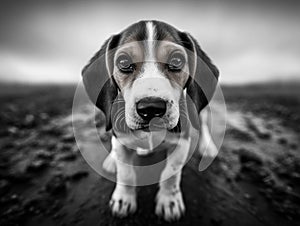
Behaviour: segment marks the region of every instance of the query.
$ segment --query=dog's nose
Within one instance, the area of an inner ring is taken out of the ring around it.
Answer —
[[[165,114],[166,110],[166,103],[163,99],[159,98],[158,98],[149,97],[141,99],[138,103],[137,101],[136,108],[137,112],[140,117],[147,121],[150,121],[152,118],[157,117],[161,117]]]

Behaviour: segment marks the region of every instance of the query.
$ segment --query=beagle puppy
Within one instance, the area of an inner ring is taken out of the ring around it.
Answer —
[[[167,156],[165,166],[161,173],[159,183],[159,190],[156,197],[156,204],[155,213],[169,222],[178,219],[186,212],[180,187],[181,171],[187,159],[191,143],[191,134],[192,128],[198,130],[201,143],[199,147],[206,146],[210,137],[208,129],[200,114],[213,96],[219,75],[219,71],[200,47],[197,42],[190,34],[178,30],[172,26],[163,22],[151,20],[138,22],[130,26],[121,32],[110,37],[82,70],[83,82],[87,93],[92,101],[104,114],[106,118],[106,131],[112,131],[112,150],[102,166],[108,171],[116,173],[117,183],[111,198],[110,205],[113,215],[120,217],[124,217],[136,211],[137,207],[135,187],[138,173],[134,170],[134,155],[143,156],[145,160],[149,154],[162,150],[166,151]],[[212,144],[211,151],[215,153],[215,148]]]

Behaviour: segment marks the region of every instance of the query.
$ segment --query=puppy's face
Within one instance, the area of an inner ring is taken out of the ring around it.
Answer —
[[[107,122],[106,126],[108,130],[121,119],[126,123],[127,127],[133,130],[137,130],[141,129],[146,130],[151,126],[158,128],[174,129],[178,124],[184,101],[183,91],[185,91],[195,106],[198,113],[206,106],[214,91],[218,74],[217,68],[213,65],[208,57],[201,49],[195,40],[189,34],[182,32],[171,26],[165,23],[157,21],[140,21],[108,39],[102,47],[91,60],[89,64],[83,69],[83,79],[87,92],[94,103],[105,113]],[[124,100],[124,107],[117,106],[113,112],[113,104],[120,93]],[[115,116],[111,114],[120,114]]]
[[[189,72],[188,59],[187,53],[183,47],[175,43],[172,37],[168,36],[163,40],[159,41],[155,40],[156,34],[156,26],[151,22],[146,22],[146,40],[142,41],[135,41],[137,36],[142,35],[137,33],[129,38],[125,38],[122,43],[117,49],[113,59],[113,71],[112,75],[121,91],[125,101],[125,118],[127,126],[132,130],[147,128],[153,118],[158,117],[162,119],[167,129],[172,129],[178,124],[180,107],[179,104],[183,89],[188,79]]]

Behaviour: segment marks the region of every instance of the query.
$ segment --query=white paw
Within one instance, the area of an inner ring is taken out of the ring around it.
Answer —
[[[181,192],[179,189],[175,191],[166,193],[159,191],[156,198],[156,207],[155,212],[157,216],[162,217],[167,221],[172,221],[177,220],[184,214],[185,210],[185,208]]]
[[[113,194],[109,204],[113,215],[121,218],[125,217],[135,212],[137,208],[136,200],[136,196],[135,193],[130,193],[126,192],[126,190],[116,188]]]

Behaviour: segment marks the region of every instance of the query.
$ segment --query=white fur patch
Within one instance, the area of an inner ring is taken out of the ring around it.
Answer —
[[[103,169],[110,173],[116,173],[116,162],[117,158],[116,153],[114,149],[112,149],[110,153],[106,158],[103,163]]]
[[[148,58],[147,60],[154,61],[154,43],[155,31],[155,27],[153,23],[153,22],[150,21],[146,23],[146,27],[147,35],[148,39],[147,40]]]
[[[150,149],[145,149],[138,147],[137,146],[136,152],[137,150],[137,154],[143,156],[147,155],[152,152]]]
[[[152,23],[154,22],[148,21],[146,24],[147,31],[148,41],[152,41],[154,40],[155,30],[155,25]]]

